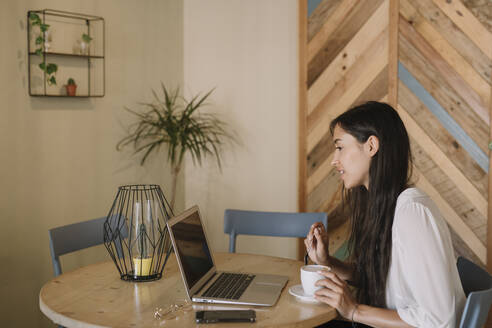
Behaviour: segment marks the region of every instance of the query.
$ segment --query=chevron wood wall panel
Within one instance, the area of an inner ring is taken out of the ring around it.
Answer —
[[[330,165],[334,149],[328,127],[333,118],[355,104],[370,100],[388,101],[398,110],[410,135],[413,154],[414,183],[432,197],[443,213],[452,232],[455,251],[485,266],[487,255],[488,186],[490,117],[492,58],[492,6],[471,0],[373,0],[369,1],[347,0],[329,0],[308,2],[300,0],[300,111],[299,208],[308,211],[325,211],[329,213],[330,253],[341,250],[348,234],[346,215],[340,211],[341,186],[338,176]]]

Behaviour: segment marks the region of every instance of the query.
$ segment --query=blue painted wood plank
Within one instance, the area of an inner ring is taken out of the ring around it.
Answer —
[[[348,243],[346,240],[340,247],[332,256],[342,261],[346,261],[350,255],[348,249]]]
[[[308,0],[308,18],[316,8],[322,1],[323,0]]]
[[[456,140],[470,155],[483,170],[488,173],[489,159],[487,155],[480,148],[468,135],[461,127],[448,113],[417,80],[406,68],[400,61],[398,67],[398,77],[419,99],[436,117],[444,127]]]

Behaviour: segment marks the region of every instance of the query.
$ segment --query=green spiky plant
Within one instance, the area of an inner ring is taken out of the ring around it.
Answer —
[[[193,96],[189,101],[180,96],[179,87],[169,91],[161,82],[163,96],[161,99],[153,89],[154,102],[150,103],[139,103],[145,108],[141,113],[125,107],[125,109],[137,117],[137,121],[128,127],[128,135],[118,142],[116,149],[120,150],[129,145],[133,145],[134,154],[143,154],[139,164],[143,165],[150,154],[159,150],[162,145],[167,145],[167,153],[172,172],[171,208],[174,209],[177,177],[181,169],[185,154],[190,154],[194,164],[201,165],[203,157],[210,155],[215,157],[219,170],[221,166],[221,150],[226,142],[236,143],[237,139],[234,134],[228,131],[227,125],[214,114],[208,113],[199,113],[199,109],[206,105],[206,101],[213,91],[213,89],[202,96],[198,95]]]

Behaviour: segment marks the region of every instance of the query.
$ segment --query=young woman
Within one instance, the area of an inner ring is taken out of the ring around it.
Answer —
[[[428,196],[418,189],[410,187],[409,182],[412,167],[409,140],[406,130],[397,112],[386,103],[369,102],[346,111],[333,120],[330,127],[335,145],[335,152],[332,164],[340,174],[344,187],[344,203],[351,211],[351,234],[349,240],[350,262],[342,262],[328,255],[328,235],[321,223],[312,225],[305,242],[311,261],[330,267],[330,271],[323,271],[326,279],[316,282],[323,287],[314,295],[317,299],[337,309],[340,315],[349,320],[348,327],[356,322],[373,327],[426,327],[458,327],[465,300],[457,269],[449,231],[444,219],[436,206]],[[355,297],[348,284],[356,286]]]

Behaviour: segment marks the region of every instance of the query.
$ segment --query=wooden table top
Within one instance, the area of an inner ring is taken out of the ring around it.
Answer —
[[[293,296],[289,294],[288,288],[300,283],[300,268],[303,262],[288,259],[258,255],[221,253],[215,253],[214,257],[218,270],[289,275],[289,280],[277,303],[271,307],[220,305],[210,305],[196,302],[188,311],[178,311],[176,318],[166,319],[156,319],[154,315],[156,307],[165,308],[179,300],[186,300],[186,294],[177,263],[173,254],[170,258],[163,272],[163,277],[159,281],[137,283],[122,281],[113,262],[106,262],[90,265],[59,276],[46,283],[40,291],[39,299],[41,311],[55,323],[68,327],[211,327],[225,327],[224,324],[215,324],[199,325],[195,323],[195,311],[202,310],[243,309],[255,309],[257,317],[256,323],[226,324],[241,327],[312,327],[334,319],[337,315],[336,310],[325,304],[309,304],[300,302]]]

